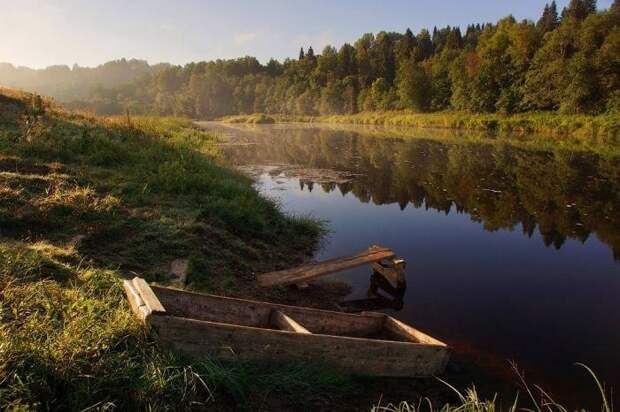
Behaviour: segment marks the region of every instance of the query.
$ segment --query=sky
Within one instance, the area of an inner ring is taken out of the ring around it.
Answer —
[[[246,0],[0,0],[0,61],[37,68],[58,64],[94,66],[119,58],[139,58],[153,63],[166,62],[181,64],[196,61],[252,55],[264,63],[270,58],[297,57],[300,47],[312,46],[317,53],[327,44],[339,46],[346,42],[352,43],[364,33],[384,30],[402,32],[410,27],[415,34],[421,29],[447,25],[465,27],[470,23],[494,22],[510,13],[518,19],[539,19],[546,0]],[[613,0],[598,0],[599,8],[607,8]],[[569,0],[558,0],[560,10]]]

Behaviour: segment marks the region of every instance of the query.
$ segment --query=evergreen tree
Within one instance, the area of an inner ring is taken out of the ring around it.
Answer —
[[[595,13],[596,13],[597,7],[597,1],[595,0],[583,0],[584,2],[584,8],[586,12],[587,16],[588,15]]]
[[[313,49],[311,45],[308,49],[305,57],[311,60],[314,60],[315,58],[314,50]],[[303,47],[301,51],[303,54]],[[300,54],[301,57],[301,52]]]
[[[588,15],[596,12],[596,0],[571,0],[568,6],[563,10],[562,15],[562,19],[567,18],[571,18],[581,21],[585,19]]]
[[[555,29],[559,24],[559,20],[557,10],[557,6],[555,0],[550,4],[546,4],[543,13],[541,17],[537,23],[537,26],[543,34],[551,31]]]
[[[480,29],[480,25],[475,25],[471,24],[473,25],[468,25],[463,41],[463,45],[466,47],[475,48],[477,45],[479,36],[481,31]]]
[[[417,44],[417,41],[411,30],[408,28],[403,36],[400,40],[398,45],[397,60],[399,62],[403,62],[411,57]]]
[[[305,58],[305,55],[303,47],[301,47],[299,54],[299,58],[297,59],[302,60]]]
[[[433,44],[431,39],[430,34],[427,29],[422,29],[418,35],[417,38],[419,49],[420,51],[419,56],[416,56],[419,61],[425,60],[431,57],[433,53]]]
[[[456,27],[448,31],[445,41],[444,48],[454,50],[461,48],[462,38],[460,28]]]

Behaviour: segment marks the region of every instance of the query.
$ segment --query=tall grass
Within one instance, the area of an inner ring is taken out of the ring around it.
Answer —
[[[389,404],[383,407],[380,403],[371,408],[371,412],[413,412],[437,410],[443,412],[494,412],[500,410],[504,410],[508,412],[515,412],[519,410],[530,412],[569,412],[568,408],[555,401],[543,388],[537,385],[532,390],[522,374],[513,363],[512,367],[519,380],[529,402],[529,407],[521,406],[518,394],[511,405],[503,409],[498,405],[497,396],[490,400],[481,400],[474,386],[463,393],[445,381],[437,379],[448,387],[457,395],[459,401],[456,405],[446,404],[437,409],[432,404],[429,399],[422,399],[415,403],[404,401],[396,405]],[[613,412],[613,406],[602,384],[592,369],[581,363],[575,364],[585,369],[592,378],[597,388],[601,398],[601,412]],[[537,391],[538,397],[533,394]]]
[[[534,112],[510,115],[496,114],[478,114],[459,112],[418,113],[406,111],[386,111],[382,112],[364,112],[347,115],[308,116],[298,115],[271,115],[277,122],[295,122],[394,126],[420,128],[436,128],[481,131],[497,135],[503,135],[526,136],[530,134],[546,135],[551,142],[560,142],[566,138],[578,139],[596,145],[620,146],[620,118],[616,115],[566,115],[550,112]],[[239,123],[248,122],[257,115],[226,117],[223,121]]]
[[[222,119],[225,123],[237,123],[260,124],[272,124],[276,122],[275,118],[271,116],[259,113],[259,114],[244,115],[228,116]]]

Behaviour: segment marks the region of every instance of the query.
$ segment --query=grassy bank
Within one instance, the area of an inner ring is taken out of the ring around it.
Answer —
[[[166,282],[171,260],[189,258],[188,287],[236,295],[254,295],[252,272],[276,269],[299,262],[314,246],[322,230],[316,222],[283,215],[275,204],[258,195],[249,179],[216,164],[216,139],[180,119],[100,119],[69,113],[26,94],[3,90],[0,94],[0,403],[3,409],[15,407],[74,410],[87,408],[156,409],[197,408],[206,405],[229,409],[265,402],[275,392],[279,402],[344,394],[352,387],[350,378],[314,365],[285,365],[219,364],[208,359],[190,361],[157,347],[131,315],[120,287],[120,279],[138,274],[152,281]],[[277,295],[264,297],[280,300]]]
[[[589,116],[585,115],[565,115],[554,113],[528,113],[511,115],[491,114],[474,114],[454,112],[426,113],[418,113],[403,111],[389,111],[385,112],[365,112],[348,115],[316,116],[274,115],[268,116],[279,122],[297,122],[343,124],[375,125],[426,128],[434,128],[482,131],[500,135],[516,135],[543,134],[554,140],[561,140],[566,137],[573,137],[594,142],[599,144],[614,145],[620,145],[620,117],[612,115]],[[237,123],[250,122],[259,115],[225,117],[222,121],[229,121]]]

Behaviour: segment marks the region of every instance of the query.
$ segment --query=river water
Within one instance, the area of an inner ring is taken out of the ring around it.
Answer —
[[[514,360],[532,384],[541,384],[559,401],[593,403],[595,398],[594,382],[575,362],[586,363],[617,393],[620,389],[620,160],[589,153],[535,150],[500,141],[442,132],[355,127],[340,128],[291,124],[256,126],[227,126],[215,123],[202,125],[227,138],[222,150],[227,161],[255,174],[259,191],[278,201],[287,212],[327,220],[330,232],[316,260],[356,253],[374,244],[389,247],[407,261],[407,288],[402,298],[387,293],[382,300],[368,299],[369,268],[360,268],[334,276],[353,285],[348,301],[388,313],[442,340],[484,364],[507,366],[508,360]]]

